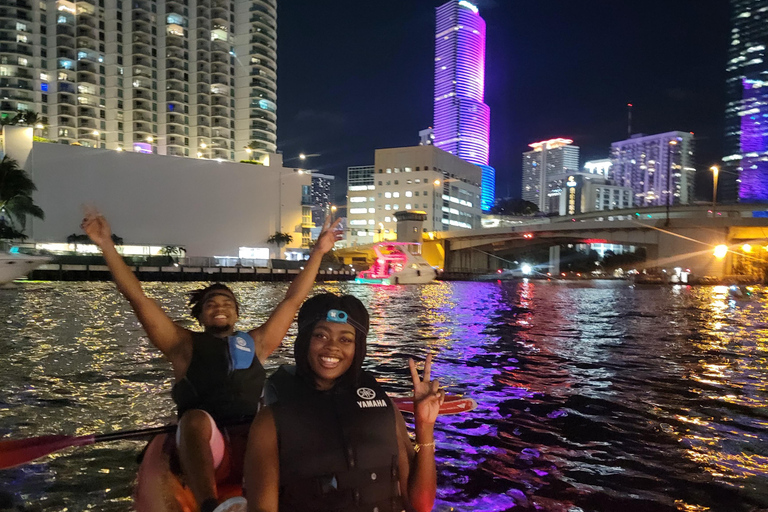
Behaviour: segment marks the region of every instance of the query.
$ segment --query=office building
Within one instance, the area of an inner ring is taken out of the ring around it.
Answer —
[[[459,229],[473,229],[481,227],[481,186],[482,172],[480,168],[431,145],[399,148],[380,149],[375,151],[373,185],[365,184],[366,190],[358,190],[354,197],[366,197],[366,202],[354,198],[350,189],[348,227],[363,230],[373,230],[378,239],[395,239],[397,222],[393,213],[408,210],[424,211],[427,216],[424,225],[424,231],[449,231]],[[359,218],[354,215],[366,215]]]
[[[327,214],[331,211],[335,188],[335,176],[323,174],[315,171],[311,171],[312,181],[311,193],[312,215],[312,221],[316,227],[321,227],[325,221]]]
[[[480,191],[481,169],[428,144],[423,146],[375,150],[375,166],[359,166],[349,167],[347,173],[347,241],[350,246],[363,245],[396,238],[397,223],[394,212],[410,210],[423,211],[428,215],[423,228],[428,231],[443,231],[481,227]]]
[[[482,209],[486,211],[493,206],[495,195],[495,171],[489,164],[490,111],[484,100],[485,52],[486,25],[476,6],[466,0],[452,0],[436,8],[436,32],[434,80],[434,145],[482,168]]]
[[[255,160],[266,164],[267,155],[276,152],[276,0],[85,0],[16,0],[0,5],[0,114],[4,119],[24,111],[36,112],[48,121],[36,134],[60,143],[145,153],[226,160]]]
[[[608,178],[610,175],[610,171],[612,163],[609,157],[604,159],[598,159],[585,162],[583,168],[583,172],[590,174],[594,174]]]
[[[536,204],[540,211],[546,213],[554,213],[559,210],[550,202],[548,194],[552,192],[548,183],[556,177],[578,172],[579,168],[579,147],[572,144],[574,140],[563,138],[556,138],[529,144],[532,149],[523,154],[523,170],[522,199]]]
[[[376,170],[373,165],[357,166],[347,167],[347,229],[346,238],[349,245],[362,245],[376,242],[381,239],[380,227],[376,225],[376,200],[374,176]]]
[[[726,67],[726,94],[725,131],[723,169],[719,174],[717,198],[719,202],[746,201],[768,201],[768,56],[765,51],[768,38],[768,0],[731,0],[731,28]]]
[[[692,203],[694,199],[694,144],[693,133],[674,131],[653,135],[635,134],[630,139],[612,143],[611,152],[612,165],[610,178],[618,185],[633,189],[633,206],[660,206]]]

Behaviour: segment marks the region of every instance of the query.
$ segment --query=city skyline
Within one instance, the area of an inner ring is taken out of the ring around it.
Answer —
[[[608,157],[611,143],[627,138],[627,103],[633,103],[633,133],[659,133],[672,130],[693,131],[696,135],[698,196],[707,198],[707,169],[722,157],[725,96],[725,66],[729,26],[727,1],[643,2],[642,7],[611,3],[518,2],[513,5],[495,0],[479,0],[475,2],[487,23],[485,101],[492,110],[490,164],[497,169],[497,196],[521,196],[521,155],[533,141],[557,137],[570,137],[581,147],[583,160]],[[303,164],[345,179],[347,166],[372,164],[374,149],[418,145],[418,131],[432,124],[435,8],[445,2],[409,2],[395,0],[384,5],[343,1],[328,5],[278,5],[279,70],[278,75],[278,146],[286,160],[301,153],[320,153]],[[326,28],[320,35],[311,27],[320,25]]]

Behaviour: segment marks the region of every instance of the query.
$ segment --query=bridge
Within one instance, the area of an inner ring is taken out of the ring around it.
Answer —
[[[737,204],[716,206],[694,205],[601,211],[562,217],[542,217],[526,219],[503,226],[466,231],[444,232],[437,235],[445,252],[444,271],[449,272],[492,273],[501,268],[510,268],[509,261],[516,259],[515,254],[536,249],[549,248],[549,273],[560,273],[560,248],[570,244],[589,244],[598,242],[644,248],[648,258],[641,268],[673,271],[676,267],[688,269],[696,276],[711,276],[719,278],[736,273],[762,275],[768,260],[768,204]],[[728,246],[727,254],[715,256],[715,248],[721,245]]]

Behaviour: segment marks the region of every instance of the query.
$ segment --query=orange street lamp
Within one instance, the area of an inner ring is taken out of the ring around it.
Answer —
[[[713,174],[713,211],[716,207],[717,189],[719,172],[719,168],[713,165],[713,166],[709,167]]]

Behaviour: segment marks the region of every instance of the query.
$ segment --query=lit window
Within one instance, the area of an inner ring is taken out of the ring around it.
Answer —
[[[372,225],[376,222],[372,219],[369,219],[368,221],[368,225]]]
[[[384,219],[385,222],[391,222],[392,218],[390,216],[386,216]]]
[[[368,213],[375,213],[375,208],[371,207],[372,208],[368,208]]]
[[[391,198],[392,196],[391,192],[385,192],[384,194],[385,198]]]
[[[399,198],[400,196],[399,192],[395,192],[391,195],[395,198]]]
[[[394,204],[393,207],[394,210],[399,210],[399,206],[398,204]]]
[[[406,191],[405,193],[405,197],[412,197],[413,195],[412,191]]]
[[[405,209],[411,209],[412,207],[413,206],[409,203],[408,202],[405,206]]]
[[[352,208],[349,210],[350,214],[363,214],[367,213],[367,208]]]
[[[352,203],[366,202],[367,199],[364,197],[350,197],[349,200]]]
[[[391,210],[392,208],[390,204],[386,204],[385,206],[385,210]]]

